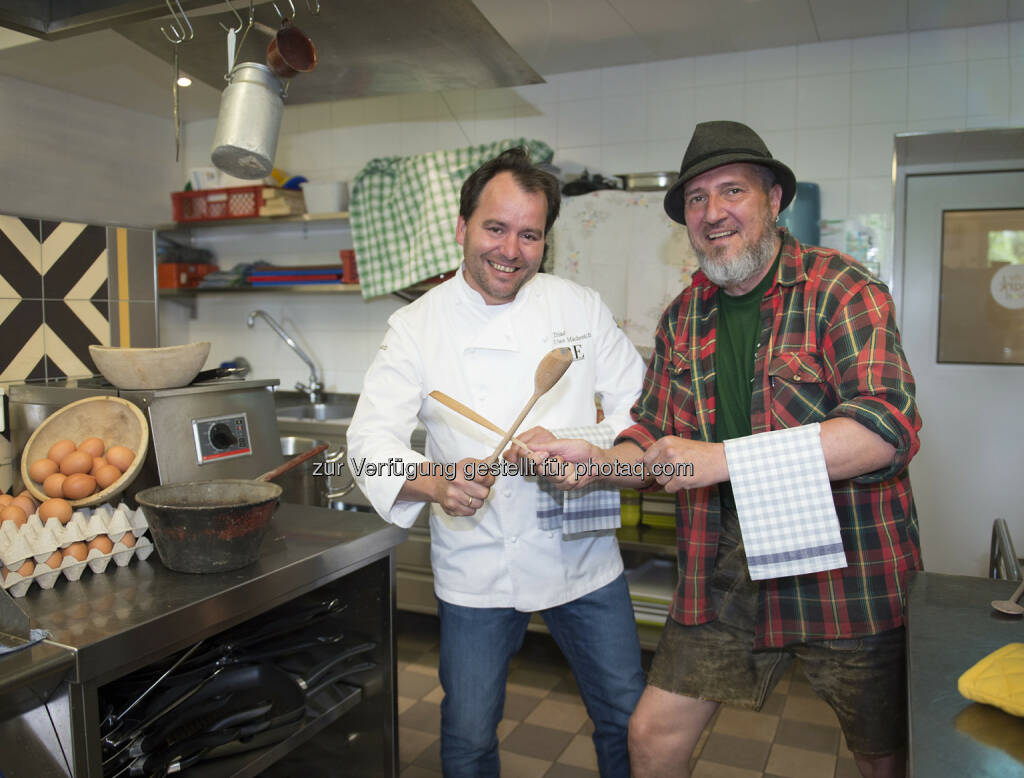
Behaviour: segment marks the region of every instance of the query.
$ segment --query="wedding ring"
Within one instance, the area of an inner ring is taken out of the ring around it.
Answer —
[[[472,507],[473,502],[473,498],[474,497],[470,496],[467,499],[467,505],[468,507]]]

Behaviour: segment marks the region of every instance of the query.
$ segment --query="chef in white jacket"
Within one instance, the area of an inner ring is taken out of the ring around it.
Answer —
[[[522,149],[510,149],[482,166],[463,184],[456,238],[465,255],[458,274],[392,315],[386,335],[368,372],[348,434],[349,461],[356,481],[382,518],[408,528],[426,502],[430,504],[431,554],[441,631],[440,678],[445,695],[442,705],[442,764],[445,776],[495,776],[499,774],[497,727],[502,715],[509,660],[520,649],[531,613],[539,611],[571,666],[594,727],[594,743],[602,776],[628,776],[627,731],[629,717],[644,687],[636,627],[611,518],[618,515],[617,493],[578,495],[540,489],[541,479],[501,460],[502,472],[482,472],[479,466],[500,441],[499,436],[466,419],[427,395],[439,389],[499,425],[510,425],[534,391],[534,372],[541,358],[555,347],[570,347],[575,359],[557,385],[539,399],[522,426],[527,444],[571,428],[574,435],[609,441],[632,422],[628,411],[640,393],[643,363],[596,292],[563,279],[538,273],[547,233],[560,210],[558,180],[532,165]],[[427,430],[425,456],[411,449],[409,439],[418,422]],[[596,424],[595,397],[600,398],[605,418]]]

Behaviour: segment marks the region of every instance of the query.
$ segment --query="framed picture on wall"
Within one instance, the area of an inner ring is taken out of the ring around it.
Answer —
[[[1000,209],[996,210],[952,210],[943,212],[943,224],[937,361],[943,363],[1024,364],[1024,209]]]

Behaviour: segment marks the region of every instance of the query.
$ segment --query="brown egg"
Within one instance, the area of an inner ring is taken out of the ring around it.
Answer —
[[[76,450],[76,446],[72,440],[64,439],[53,444],[48,451],[47,457],[59,465],[64,457],[68,454]]]
[[[19,527],[26,523],[27,515],[22,508],[16,505],[10,505],[0,509],[0,523],[8,521],[12,521]]]
[[[105,447],[103,440],[97,437],[90,437],[80,443],[78,447],[78,450],[86,452],[92,457],[97,457],[102,456]]]
[[[48,458],[43,458],[37,460],[30,465],[28,469],[28,474],[32,481],[41,484],[50,475],[58,471],[59,467],[57,463]]]
[[[79,561],[85,561],[88,551],[86,544],[82,541],[78,541],[72,543],[62,550],[63,556],[70,556]]]
[[[35,513],[37,507],[35,502],[31,497],[24,495],[19,495],[13,499],[11,506],[18,506],[25,512],[26,516],[30,516]]]
[[[107,554],[111,552],[113,547],[113,543],[107,535],[98,535],[92,540],[88,542],[88,550],[99,549],[102,554]]]
[[[0,507],[5,507],[11,504],[14,498],[13,496],[9,494],[4,493],[0,495]]]
[[[63,496],[69,500],[77,500],[87,497],[96,491],[97,479],[87,473],[76,473],[68,476],[63,485]]]
[[[116,445],[110,448],[106,453],[106,458],[109,464],[113,465],[124,473],[130,466],[135,457],[134,452],[124,446]]]
[[[66,524],[70,519],[73,512],[72,507],[68,501],[59,497],[50,499],[40,505],[38,511],[40,519],[45,521],[51,518],[56,517],[62,524]]]
[[[36,565],[32,559],[27,559],[21,566],[17,571],[21,576],[26,577],[32,574]]]
[[[66,475],[88,473],[92,467],[93,461],[92,456],[83,451],[77,450],[67,454],[60,463],[60,472]]]
[[[63,556],[60,550],[56,550],[45,560],[44,564],[54,569],[59,568],[63,560]]]
[[[42,487],[43,492],[49,497],[54,498],[63,496],[63,484],[67,477],[63,474],[59,473],[55,473],[44,480]]]
[[[102,456],[93,457],[93,464],[91,470],[88,472],[92,475],[95,476],[100,468],[108,465],[107,461]]]
[[[97,484],[100,489],[104,489],[111,485],[121,477],[122,473],[117,467],[107,464],[94,474]]]
[[[123,544],[125,547],[130,548],[136,545],[136,539],[133,533],[129,531],[125,533],[122,537],[119,542]]]

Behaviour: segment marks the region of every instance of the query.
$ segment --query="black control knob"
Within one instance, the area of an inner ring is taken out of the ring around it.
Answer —
[[[210,427],[209,434],[209,440],[214,448],[220,450],[226,450],[234,447],[238,444],[238,439],[230,427],[226,424],[222,422],[217,422]]]

